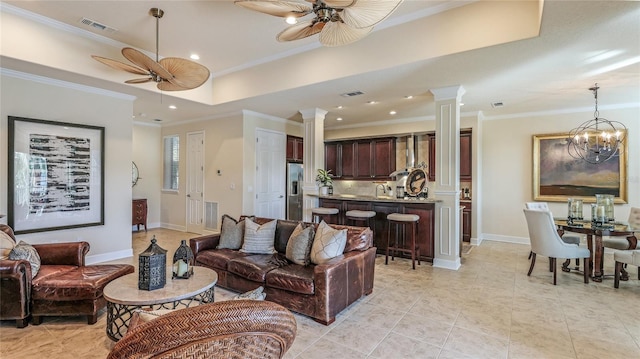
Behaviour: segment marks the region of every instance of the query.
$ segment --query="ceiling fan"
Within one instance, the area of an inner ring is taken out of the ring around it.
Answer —
[[[403,0],[306,0],[311,6],[300,2],[281,0],[235,0],[234,3],[242,7],[275,16],[289,18],[299,18],[312,13],[316,16],[312,19],[290,26],[276,36],[277,40],[282,42],[296,40],[320,33],[319,40],[322,45],[330,47],[348,44],[359,40],[369,34],[375,25],[385,19],[401,4]]]
[[[127,47],[123,48],[121,52],[124,57],[134,64],[133,65],[110,59],[94,55],[91,57],[108,66],[131,73],[139,75],[144,75],[147,77],[128,80],[124,83],[133,84],[137,84],[151,82],[157,83],[158,90],[167,91],[173,91],[188,90],[196,88],[205,83],[209,77],[210,73],[208,69],[204,66],[195,62],[185,59],[173,57],[167,57],[159,60],[158,50],[159,36],[159,19],[163,17],[164,11],[158,8],[151,8],[149,14],[156,18],[156,59],[155,61],[141,52],[133,48]]]

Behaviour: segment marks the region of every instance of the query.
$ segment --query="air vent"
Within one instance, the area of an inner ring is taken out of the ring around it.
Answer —
[[[80,22],[83,24],[93,28],[94,29],[111,33],[118,31],[116,29],[108,26],[97,22],[93,20],[85,18],[82,18]]]
[[[491,103],[491,105],[493,108],[497,108],[502,107],[504,106],[503,102],[495,102]]]
[[[356,90],[357,91],[346,92],[348,93],[342,93],[341,96],[346,97],[351,97],[361,95],[365,94],[364,93],[364,92]]]

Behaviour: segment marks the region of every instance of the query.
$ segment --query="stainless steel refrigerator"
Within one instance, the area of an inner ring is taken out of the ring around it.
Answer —
[[[302,194],[303,176],[303,166],[299,163],[287,163],[287,219],[292,220],[302,220],[303,198]]]

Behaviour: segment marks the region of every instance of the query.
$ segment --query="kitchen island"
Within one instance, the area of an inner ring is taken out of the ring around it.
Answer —
[[[376,197],[372,196],[362,196],[345,194],[337,195],[312,195],[319,197],[320,207],[337,208],[340,212],[335,218],[336,224],[346,224],[345,213],[350,210],[358,210],[375,211],[376,215],[372,223],[374,234],[374,244],[377,248],[377,253],[384,255],[386,251],[387,243],[388,223],[386,218],[389,213],[398,213],[415,214],[420,217],[418,231],[418,244],[420,248],[420,260],[433,262],[434,250],[435,205],[442,201],[435,199],[418,199],[412,196],[407,199],[383,196]]]

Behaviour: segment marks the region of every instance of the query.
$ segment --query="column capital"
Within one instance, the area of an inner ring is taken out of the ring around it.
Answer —
[[[434,101],[439,101],[451,99],[456,99],[459,101],[466,91],[463,86],[459,85],[454,85],[456,86],[443,87],[430,90],[434,96]]]
[[[328,111],[318,108],[313,108],[311,109],[299,110],[303,118],[303,120],[308,120],[315,119],[320,117],[320,118],[324,119],[324,117],[328,112]]]

